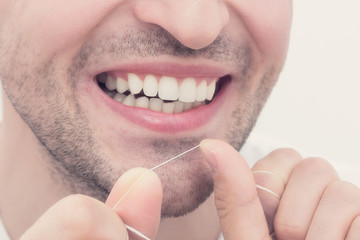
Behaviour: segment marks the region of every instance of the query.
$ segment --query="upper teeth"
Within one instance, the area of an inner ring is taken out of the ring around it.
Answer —
[[[126,77],[122,76],[115,77],[109,74],[102,75],[98,79],[103,82],[108,90],[113,91],[115,90],[119,93],[123,93],[130,92],[131,94],[127,96],[120,94],[113,95],[113,99],[126,105],[148,108],[155,111],[172,112],[181,112],[190,109],[195,106],[199,105],[199,102],[203,103],[207,100],[211,100],[213,99],[216,87],[216,79],[202,79],[197,82],[195,78],[189,77],[179,80],[177,78],[168,76],[155,76],[151,74],[148,74],[141,77],[139,75],[132,73],[128,73]],[[147,97],[135,99],[135,95],[142,92]],[[175,101],[172,103],[165,103],[160,100]],[[160,111],[160,106],[159,100],[162,102]],[[157,96],[159,98],[153,98]]]

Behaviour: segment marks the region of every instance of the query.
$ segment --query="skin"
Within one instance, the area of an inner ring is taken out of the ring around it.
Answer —
[[[74,1],[65,2],[38,0],[25,1],[5,1],[0,2],[0,73],[3,88],[4,116],[0,136],[0,166],[1,215],[11,237],[26,239],[96,239],[101,238],[126,239],[126,223],[154,239],[210,239],[216,239],[221,230],[226,239],[270,239],[269,231],[274,229],[278,239],[344,239],[358,238],[359,190],[350,184],[341,182],[334,171],[326,161],[314,158],[301,161],[300,155],[290,150],[280,150],[260,160],[253,169],[276,172],[281,178],[260,174],[253,175],[246,162],[233,147],[240,149],[250,131],[284,64],[290,30],[292,2],[288,0],[256,1],[211,0],[183,1],[152,0]],[[118,65],[152,63],[199,66],[219,66],[232,76],[224,105],[207,123],[191,131],[164,132],[151,130],[131,122],[107,108],[94,98],[92,90],[94,76],[102,71],[116,70]],[[149,168],[197,144],[204,138],[222,139],[203,142],[201,149],[172,164],[146,175],[117,209],[111,209],[144,169],[133,169],[140,166]],[[256,190],[256,183],[275,190],[282,197],[280,201],[265,193]],[[164,219],[174,215],[175,219]]]

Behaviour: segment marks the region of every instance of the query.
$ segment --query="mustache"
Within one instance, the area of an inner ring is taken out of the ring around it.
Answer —
[[[87,66],[103,63],[111,62],[116,59],[145,58],[156,57],[165,55],[185,58],[201,58],[208,59],[214,62],[225,63],[229,63],[233,65],[242,66],[250,64],[251,50],[247,43],[239,42],[234,42],[230,37],[225,34],[221,34],[209,45],[201,49],[193,49],[189,48],[184,45],[165,30],[155,26],[149,29],[145,30],[126,29],[118,32],[114,32],[92,38],[85,42],[73,59],[74,70],[80,70]]]

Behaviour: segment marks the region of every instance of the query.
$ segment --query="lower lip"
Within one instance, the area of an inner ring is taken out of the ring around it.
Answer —
[[[110,109],[130,122],[156,132],[164,132],[171,133],[189,131],[196,129],[211,121],[216,115],[220,113],[219,109],[223,106],[225,99],[225,93],[228,83],[223,84],[221,91],[216,96],[212,102],[206,105],[200,106],[185,112],[176,114],[167,114],[165,113],[152,111],[147,109],[127,106],[117,102],[104,93],[94,80],[90,88],[90,94],[104,102]]]

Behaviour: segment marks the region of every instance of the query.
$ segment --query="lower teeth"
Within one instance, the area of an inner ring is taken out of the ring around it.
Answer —
[[[203,105],[205,105],[209,102],[206,101],[187,103],[179,101],[164,101],[161,99],[156,97],[152,98],[147,97],[142,95],[136,96],[129,93],[125,94],[119,93],[115,91],[110,91],[103,86],[102,87],[100,82],[99,84],[102,90],[111,98],[118,102],[131,107],[137,107],[147,109],[158,112],[168,113],[169,114],[177,113],[181,113]]]

